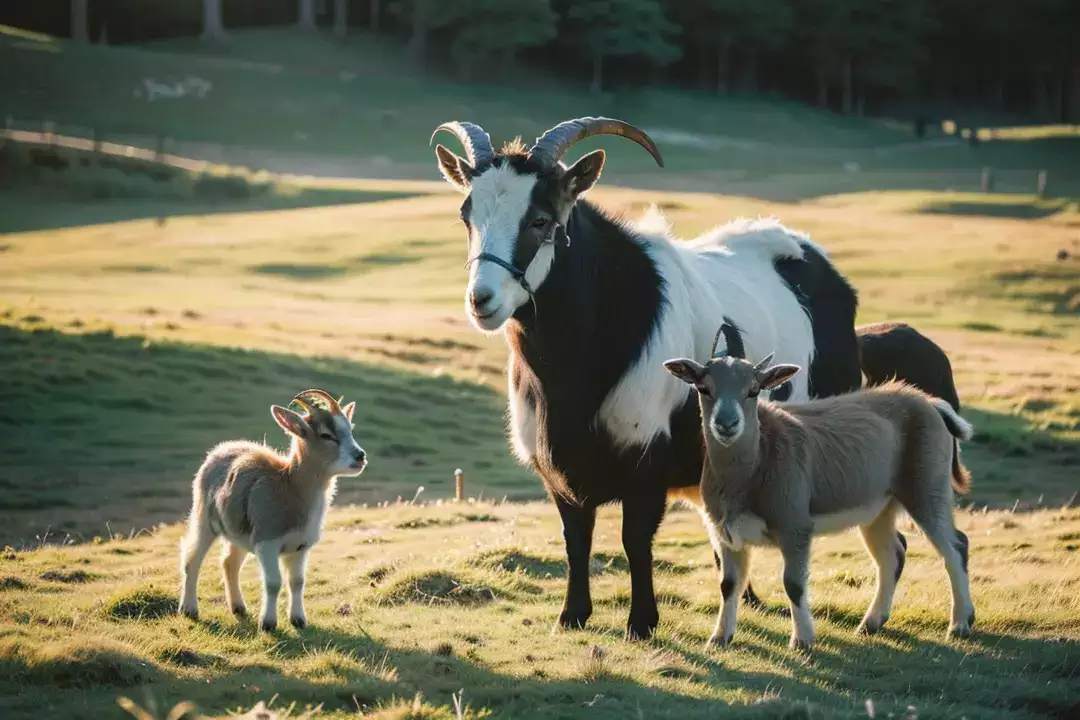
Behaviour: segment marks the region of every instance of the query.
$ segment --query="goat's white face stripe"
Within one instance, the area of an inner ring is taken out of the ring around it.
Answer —
[[[470,259],[481,253],[488,253],[512,264],[521,223],[531,203],[536,177],[532,175],[519,175],[509,164],[498,167],[493,167],[474,179],[471,184],[470,243]],[[528,294],[505,268],[490,262],[474,262],[470,267],[470,279],[466,296],[466,304],[469,309],[469,296],[478,291],[491,291],[494,295],[488,306],[493,316],[481,320],[473,317],[474,324],[484,331],[497,330],[522,305],[529,300]],[[542,258],[544,248],[527,270],[530,286],[535,290],[546,277],[551,261],[550,256],[545,263]]]

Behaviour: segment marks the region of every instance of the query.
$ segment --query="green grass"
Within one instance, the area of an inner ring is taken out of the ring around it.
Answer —
[[[308,629],[262,634],[252,621],[236,622],[223,605],[219,572],[208,562],[201,581],[202,619],[194,623],[173,613],[179,528],[171,525],[134,538],[11,553],[0,564],[7,586],[0,595],[0,716],[124,718],[115,701],[119,694],[167,708],[185,699],[214,715],[276,696],[276,707],[322,705],[321,717],[350,717],[396,698],[411,700],[418,691],[450,718],[451,694],[463,689],[465,703],[501,718],[713,718],[825,718],[866,717],[865,702],[873,702],[878,717],[900,717],[913,704],[919,718],[1067,718],[1077,712],[1080,635],[1079,511],[960,513],[958,523],[973,538],[971,565],[979,631],[968,641],[946,641],[948,584],[942,564],[926,541],[909,529],[909,559],[887,630],[875,638],[856,637],[854,629],[873,592],[872,566],[854,535],[834,536],[815,543],[811,588],[819,639],[811,661],[786,649],[790,620],[777,610],[783,603],[778,553],[759,552],[753,575],[771,610],[742,612],[734,646],[722,651],[703,647],[718,611],[718,582],[696,513],[672,512],[658,536],[656,578],[662,621],[655,641],[629,645],[622,638],[630,585],[625,566],[596,560],[592,580],[596,608],[588,630],[550,635],[565,583],[557,514],[546,504],[403,505],[334,511],[324,540],[313,551],[308,583]],[[620,556],[617,510],[609,510],[598,521],[597,555]],[[91,572],[92,580],[79,584],[41,580],[46,572]],[[242,575],[245,596],[257,604],[259,574],[252,562]],[[488,522],[460,522],[462,514],[484,514]]]

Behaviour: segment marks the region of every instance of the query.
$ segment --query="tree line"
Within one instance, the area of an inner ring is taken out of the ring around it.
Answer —
[[[797,98],[848,114],[875,112],[888,105],[979,107],[1057,121],[1080,121],[1080,0],[790,0],[45,0],[16,0],[0,7],[0,21],[79,39],[131,42],[191,34],[225,42],[229,30],[258,25],[296,25],[300,32],[332,27],[340,35],[356,28],[402,37],[406,53],[416,62],[445,66],[448,60],[461,80],[513,82],[498,73],[523,63],[545,69],[556,77],[588,84],[595,93],[627,86],[675,85],[718,93],[772,93]]]

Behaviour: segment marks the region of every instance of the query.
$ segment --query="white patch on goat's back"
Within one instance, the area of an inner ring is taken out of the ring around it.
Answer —
[[[689,357],[703,363],[709,359],[715,334],[726,314],[741,331],[748,358],[755,362],[774,352],[774,363],[798,363],[804,370],[792,379],[791,403],[808,399],[808,371],[814,348],[811,321],[772,264],[777,257],[802,257],[801,236],[772,220],[740,220],[716,229],[688,243],[674,243],[669,234],[645,234],[641,225],[635,228],[639,240],[665,282],[664,299],[653,335],[636,363],[631,366],[603,403],[597,418],[620,446],[646,445],[659,436],[670,436],[670,415],[686,400],[690,387],[668,374],[662,362],[673,357]],[[655,213],[644,222],[647,229],[659,227]]]
[[[866,505],[834,513],[812,516],[814,535],[829,534],[840,532],[858,526],[870,524],[881,514],[890,501],[892,497],[885,497]]]

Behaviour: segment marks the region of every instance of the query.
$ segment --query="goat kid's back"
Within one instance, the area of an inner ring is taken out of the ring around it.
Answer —
[[[873,503],[888,492],[905,504],[918,498],[939,497],[944,489],[940,482],[941,468],[952,467],[953,487],[959,492],[967,492],[970,477],[959,461],[957,439],[965,439],[970,427],[945,403],[902,383],[891,383],[855,393],[793,405],[783,406],[762,402],[759,406],[763,433],[773,445],[772,452],[788,457],[771,465],[775,477],[762,478],[762,487],[779,484],[787,491],[758,493],[767,506],[769,497],[781,502],[803,505],[815,517]],[[793,473],[810,485],[801,487],[786,477],[795,469],[810,471]],[[792,509],[762,507],[764,517]]]

